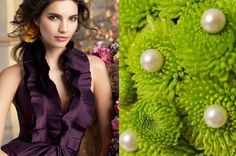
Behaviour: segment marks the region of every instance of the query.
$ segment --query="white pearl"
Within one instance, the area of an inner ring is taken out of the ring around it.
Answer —
[[[141,56],[140,61],[141,65],[146,71],[150,72],[154,72],[160,70],[162,68],[164,61],[164,59],[161,53],[158,51],[154,49],[148,49],[150,50],[146,50]]]
[[[137,150],[137,144],[135,136],[132,131],[128,130],[124,131],[120,136],[119,141],[120,145],[123,149],[127,151],[132,152],[136,150]]]
[[[218,9],[212,8],[213,9],[208,9],[208,10],[204,12],[201,18],[201,25],[205,31],[209,32],[210,33],[217,33],[221,31],[224,27],[226,22],[226,18],[223,12]]]
[[[228,118],[228,114],[226,110],[223,106],[219,105],[212,105],[210,106],[205,110],[204,115],[204,120],[207,125],[212,128],[219,128],[221,127],[227,122]]]

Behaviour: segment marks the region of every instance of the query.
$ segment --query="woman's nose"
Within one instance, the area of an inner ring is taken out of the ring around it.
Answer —
[[[68,25],[66,21],[61,21],[58,31],[61,33],[67,33],[68,31]]]

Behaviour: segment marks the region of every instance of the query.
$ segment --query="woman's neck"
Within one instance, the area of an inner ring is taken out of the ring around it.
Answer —
[[[63,52],[64,52],[65,48],[61,48],[59,49],[46,49],[45,59],[46,59],[48,64],[51,69],[56,68],[60,67],[59,66],[59,59]]]

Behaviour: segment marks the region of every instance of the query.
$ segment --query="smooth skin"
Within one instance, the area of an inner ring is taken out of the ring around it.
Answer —
[[[63,112],[67,109],[69,100],[71,95],[71,88],[67,87],[68,82],[66,80],[62,70],[59,65],[59,58],[64,51],[66,44],[70,41],[76,30],[78,25],[78,8],[75,2],[71,0],[65,0],[61,1],[55,1],[48,5],[42,13],[39,19],[35,21],[35,24],[39,26],[41,35],[41,38],[46,50],[46,59],[50,67],[49,76],[50,78],[55,84],[61,100],[61,108]],[[106,67],[104,63],[98,58],[94,56],[88,56],[90,64],[90,69],[92,81],[91,84],[91,89],[95,96],[96,108],[98,119],[101,135],[102,142],[101,151],[99,156],[106,156],[110,144],[111,138],[111,126],[112,94]],[[20,82],[23,79],[24,73],[22,64],[16,64],[3,70],[0,74],[0,141],[0,145],[2,145],[2,138],[8,112],[13,99]],[[6,156],[7,154],[0,150],[0,156]]]

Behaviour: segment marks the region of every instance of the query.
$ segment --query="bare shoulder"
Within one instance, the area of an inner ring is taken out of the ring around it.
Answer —
[[[99,72],[106,71],[106,68],[105,64],[99,57],[91,55],[87,55],[89,60],[91,70],[94,72]]]
[[[12,83],[16,82],[16,83],[20,81],[22,78],[24,73],[23,72],[23,65],[21,64],[16,64],[11,66],[10,66],[1,71],[0,76],[0,81],[2,81],[7,82],[7,81]]]
[[[2,70],[0,74],[0,106],[1,108],[0,115],[3,120],[6,116],[10,106],[14,98],[16,92],[21,80],[22,80],[23,74],[22,66],[19,64],[15,64]]]
[[[90,66],[90,70],[92,79],[92,83],[91,88],[95,93],[95,94],[99,93],[99,91],[102,87],[104,90],[104,87],[108,85],[109,81],[106,65],[105,64],[99,57],[91,55],[87,55],[89,60]]]

